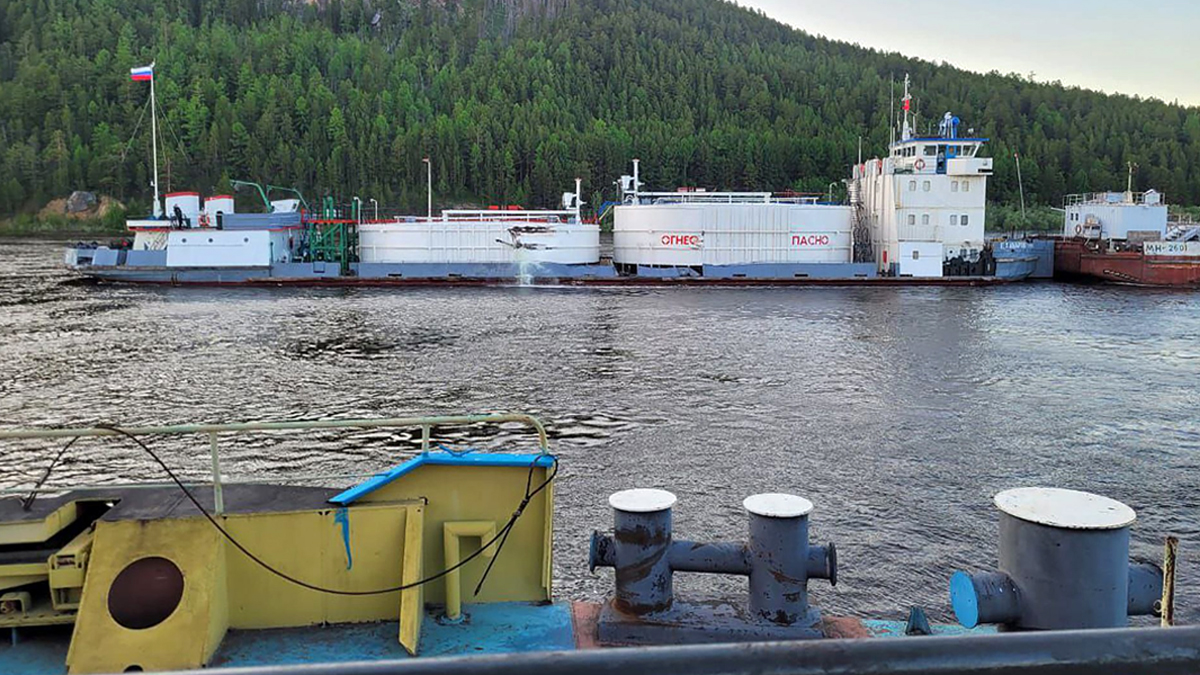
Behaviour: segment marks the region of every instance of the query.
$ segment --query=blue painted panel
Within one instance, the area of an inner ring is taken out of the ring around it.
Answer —
[[[56,626],[53,627],[17,629],[15,644],[10,643],[8,630],[4,630],[4,638],[0,645],[0,673],[7,675],[42,675],[66,673],[65,662],[73,626]]]
[[[327,262],[323,263],[303,262],[297,262],[283,263],[278,262],[272,263],[270,275],[276,278],[301,279],[318,278],[335,278],[340,276],[341,269],[339,263]]]
[[[167,250],[130,250],[127,255],[126,265],[133,267],[137,266],[154,267],[166,267]]]
[[[516,263],[358,263],[352,266],[361,279],[445,279],[453,276],[468,279],[517,279],[524,277],[543,279],[609,278],[617,275],[611,265],[593,264],[530,263],[523,265]]]
[[[94,252],[92,265],[97,266],[114,266],[118,264],[119,256],[117,250],[106,247],[99,247]]]
[[[388,471],[380,474],[330,499],[330,503],[345,506],[411,472],[420,466],[429,465],[471,467],[512,467],[527,468],[532,464],[541,468],[550,468],[555,460],[552,455],[538,454],[488,454],[484,453],[466,454],[456,454],[444,452],[436,452],[419,455]]]
[[[876,620],[861,620],[862,625],[869,631],[871,637],[880,638],[902,638],[907,637],[905,633],[906,621]],[[957,625],[943,624],[931,624],[933,635],[938,636],[946,636],[992,634],[997,632],[997,628],[991,625],[983,626],[973,629],[967,629]]]
[[[872,278],[877,276],[877,266],[873,263],[755,263],[740,265],[704,265],[704,277],[709,278],[731,279],[736,278],[761,279],[794,279],[799,278],[832,279]]]

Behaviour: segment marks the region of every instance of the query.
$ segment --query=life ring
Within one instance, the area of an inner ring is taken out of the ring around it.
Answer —
[[[1075,229],[1075,233],[1077,236],[1082,235],[1083,229],[1082,225],[1077,224]]]
[[[205,228],[210,227],[210,216],[206,213],[201,213],[199,219],[200,227]]]
[[[926,165],[925,160],[918,158],[914,164],[915,169],[919,171],[924,169]]]

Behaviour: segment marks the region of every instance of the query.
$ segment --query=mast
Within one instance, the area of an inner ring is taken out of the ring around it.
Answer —
[[[902,141],[910,140],[912,136],[912,127],[910,124],[910,115],[912,104],[912,98],[909,91],[910,77],[906,73],[904,83],[904,96],[902,100],[903,106],[903,116]]]
[[[151,99],[152,127],[152,145],[153,165],[154,179],[153,177],[154,196],[153,215],[157,218],[162,216],[162,210],[160,198],[157,157],[157,134],[156,115],[155,84],[153,72],[155,65],[155,61],[150,64],[151,75],[150,79]]]

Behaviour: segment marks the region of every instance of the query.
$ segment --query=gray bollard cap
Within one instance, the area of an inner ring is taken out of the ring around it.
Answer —
[[[751,496],[746,498],[743,503],[744,508],[753,515],[774,518],[795,518],[808,515],[815,507],[812,502],[804,498],[790,494],[778,493],[765,493]]]
[[[658,489],[629,489],[612,494],[609,498],[609,503],[612,508],[619,511],[630,513],[653,513],[670,509],[676,501],[676,496],[670,492]]]
[[[1024,521],[1055,528],[1083,530],[1108,530],[1128,527],[1137,519],[1133,509],[1121,502],[1102,496],[1086,492],[1058,488],[1026,487],[1007,490],[996,494],[994,504],[1004,513]]]

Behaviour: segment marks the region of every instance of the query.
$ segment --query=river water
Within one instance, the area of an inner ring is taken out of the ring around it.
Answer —
[[[221,289],[97,286],[74,283],[59,267],[59,243],[1,242],[0,252],[0,426],[167,423],[526,411],[546,420],[563,467],[556,493],[556,596],[563,599],[599,598],[611,589],[611,572],[587,573],[587,543],[591,529],[612,527],[607,495],[631,487],[661,487],[677,493],[676,537],[706,540],[744,538],[746,525],[741,500],[754,492],[789,491],[813,500],[813,540],[837,542],[841,566],[838,587],[811,581],[812,602],[830,613],[902,619],[911,605],[921,605],[936,619],[948,618],[947,582],[952,570],[996,565],[997,516],[990,498],[1004,488],[1043,484],[1098,492],[1129,503],[1140,515],[1133,531],[1133,556],[1158,561],[1165,534],[1181,536],[1179,617],[1193,623],[1200,614],[1200,294],[1047,284],[995,288],[585,289],[531,288],[362,289]],[[251,439],[228,444],[224,469],[237,479],[374,472],[413,452],[412,436],[390,432]],[[50,482],[162,479],[137,449],[107,442],[78,446]],[[27,486],[39,476],[53,451],[49,445],[5,446],[0,487]],[[677,593],[703,595],[744,593],[744,580],[678,575]],[[185,474],[204,475],[208,447],[200,440],[160,447]],[[533,447],[532,437],[507,427],[486,430],[481,447]],[[463,448],[458,433],[439,440]]]

